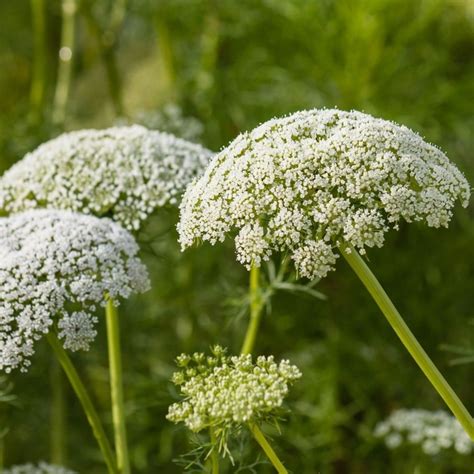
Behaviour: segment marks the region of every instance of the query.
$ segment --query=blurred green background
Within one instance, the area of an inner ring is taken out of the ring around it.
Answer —
[[[474,183],[474,3],[469,0],[109,0],[22,0],[0,3],[0,170],[6,169],[28,151],[65,130],[137,122],[171,131],[218,150],[238,134],[272,117],[314,107],[354,108],[408,125],[444,149]],[[340,260],[337,270],[316,286],[328,299],[322,301],[301,293],[276,293],[258,339],[257,352],[289,358],[303,370],[304,378],[295,386],[288,403],[293,411],[274,438],[277,451],[294,473],[413,473],[471,473],[474,459],[458,455],[425,456],[414,450],[389,450],[372,436],[373,426],[396,408],[444,409],[441,401],[410,358],[355,276]],[[158,213],[142,236],[143,254],[153,276],[153,291],[121,305],[127,406],[133,473],[176,473],[185,471],[179,457],[194,448],[184,429],[165,421],[166,408],[178,395],[169,382],[175,356],[183,351],[205,350],[216,342],[238,352],[245,328],[247,272],[235,260],[231,244],[198,247],[181,255],[176,240],[177,210],[165,209]],[[472,209],[458,209],[449,230],[435,230],[412,224],[391,235],[383,249],[370,251],[371,266],[428,352],[470,409],[474,410],[474,345],[474,222]],[[40,343],[30,372],[0,379],[0,428],[5,466],[39,459],[60,461],[83,474],[106,472],[86,421],[68,386],[58,391],[54,366],[46,343]],[[110,429],[105,334],[102,321],[97,340],[90,352],[73,355]],[[265,463],[249,468],[259,454],[251,440],[242,449],[242,459],[227,472],[273,472]],[[458,352],[466,353],[465,363],[457,364]]]

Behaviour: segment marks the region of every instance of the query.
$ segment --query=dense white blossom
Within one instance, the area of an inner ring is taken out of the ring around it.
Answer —
[[[386,444],[390,449],[394,449],[404,444],[419,445],[425,454],[434,455],[444,450],[453,449],[460,454],[469,454],[474,451],[474,445],[456,418],[443,411],[431,411],[420,409],[400,409],[395,411],[384,421],[377,424],[374,431],[376,437],[383,438]]]
[[[0,370],[9,371],[18,367],[25,370],[34,351],[34,343],[50,330],[57,323],[58,337],[63,340],[64,347],[71,350],[86,349],[96,335],[95,324],[97,320],[95,313],[98,306],[105,305],[105,294],[116,300],[129,297],[132,293],[147,291],[149,284],[147,270],[137,256],[138,246],[132,235],[118,224],[106,218],[101,219],[68,211],[32,210],[5,218],[0,218]]]
[[[191,430],[196,432],[211,427],[222,433],[245,423],[262,421],[278,414],[278,410],[282,405],[291,384],[302,375],[299,369],[286,360],[276,363],[273,357],[258,356],[254,363],[251,355],[227,356],[224,349],[216,345],[211,356],[206,356],[203,352],[190,355],[183,354],[177,358],[178,366],[183,369],[173,375],[173,382],[180,387],[184,400],[170,406],[167,418],[175,423],[182,422]]]
[[[0,209],[7,213],[13,213],[39,207],[66,209],[99,216],[107,216],[119,222],[129,230],[137,230],[145,219],[156,209],[167,204],[177,204],[187,184],[205,168],[212,154],[201,146],[158,131],[151,131],[141,126],[136,125],[128,127],[119,127],[102,130],[84,130],[66,133],[43,144],[9,169],[0,180]]]
[[[251,262],[258,265],[276,251],[289,252],[300,275],[311,278],[325,276],[334,266],[337,247],[350,244],[363,253],[366,247],[380,247],[389,228],[397,228],[399,221],[422,221],[432,227],[447,226],[452,215],[452,209],[457,199],[466,207],[470,194],[470,188],[462,173],[451,163],[443,152],[406,127],[358,112],[332,110],[305,110],[283,118],[270,120],[252,131],[241,134],[227,147],[214,157],[203,176],[188,187],[181,203],[181,216],[178,226],[180,243],[183,249],[201,240],[214,244],[225,239],[227,234],[237,235],[235,241],[238,260],[249,268]]]
[[[17,465],[0,471],[0,474],[77,474],[76,472],[65,468],[60,466],[50,464],[43,462],[41,462],[36,465],[32,464]]]

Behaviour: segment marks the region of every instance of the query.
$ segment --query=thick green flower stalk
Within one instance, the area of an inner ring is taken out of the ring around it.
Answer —
[[[137,126],[118,127],[101,130],[83,130],[66,133],[41,145],[9,169],[0,179],[0,210],[9,214],[35,208],[49,208],[69,210],[111,218],[129,230],[138,230],[146,219],[158,208],[169,204],[176,205],[189,182],[203,171],[212,155],[210,151],[201,146],[178,138],[170,134],[151,130]]]
[[[251,355],[228,356],[222,347],[217,346],[212,349],[212,355],[207,357],[204,353],[182,354],[177,359],[177,365],[181,370],[173,374],[173,383],[180,387],[183,400],[170,406],[167,418],[175,423],[182,422],[194,433],[209,429],[212,445],[211,454],[221,453],[230,455],[227,445],[228,436],[243,428],[248,428],[279,472],[287,472],[259,428],[263,422],[273,422],[281,413],[281,408],[291,386],[301,375],[299,369],[286,360],[276,363],[273,357],[259,356],[253,363]],[[214,467],[217,461],[213,460],[213,472],[217,472]]]
[[[423,350],[360,255],[365,253],[367,248],[383,246],[386,231],[398,228],[400,222],[423,222],[432,227],[447,226],[452,216],[452,210],[457,200],[467,207],[470,195],[469,185],[463,175],[441,150],[423,140],[419,135],[405,127],[361,113],[335,110],[308,110],[266,122],[252,131],[243,133],[213,158],[204,175],[189,186],[183,198],[178,226],[180,242],[183,250],[198,241],[207,241],[214,244],[231,235],[235,236],[237,259],[249,269],[258,267],[275,253],[283,253],[291,258],[300,277],[322,278],[335,268],[336,259],[342,254],[367,288],[407,349],[469,434],[474,438],[474,423],[471,416]]]

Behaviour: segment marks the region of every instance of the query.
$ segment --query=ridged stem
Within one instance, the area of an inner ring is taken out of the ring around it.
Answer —
[[[257,334],[260,324],[262,313],[263,305],[259,283],[260,273],[260,268],[252,264],[250,272],[249,292],[250,304],[250,318],[241,352],[243,354],[248,354],[252,353],[255,343]]]
[[[117,458],[117,466],[121,474],[130,474],[130,469],[126,430],[123,389],[121,352],[120,345],[119,318],[117,309],[111,297],[107,297],[106,317],[108,346],[112,412],[115,440],[115,446]]]
[[[110,445],[99,417],[86,389],[69,357],[57,337],[53,332],[49,332],[47,336],[49,343],[68,378],[82,406],[92,430],[101,450],[104,460],[107,465],[109,474],[119,474],[116,465],[113,453]]]
[[[274,467],[279,474],[288,474],[287,470],[282,463],[271,446],[263,433],[260,429],[257,424],[249,424],[249,428],[254,437],[263,450]]]
[[[356,250],[348,246],[349,254],[344,247],[340,249],[341,253],[369,292],[396,333],[406,348],[438,393],[443,399],[454,415],[458,420],[472,440],[474,440],[474,422],[472,417],[451,387],[436,367],[406,324],[398,311],[375,276]]]

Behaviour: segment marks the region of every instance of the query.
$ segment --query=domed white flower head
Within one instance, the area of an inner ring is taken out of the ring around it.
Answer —
[[[364,254],[365,247],[382,246],[387,229],[397,227],[400,220],[425,222],[432,227],[447,226],[452,214],[452,208],[457,200],[467,207],[470,194],[469,186],[463,175],[438,148],[425,142],[419,135],[405,127],[358,112],[347,112],[336,110],[309,110],[295,113],[287,117],[270,120],[252,131],[241,134],[226,148],[214,157],[203,176],[188,187],[181,203],[181,216],[178,226],[180,243],[183,249],[200,240],[208,241],[212,244],[224,240],[227,234],[234,233],[238,260],[249,268],[252,262],[258,266],[276,251],[289,252],[300,275],[311,278],[324,276],[334,268],[336,258],[335,247],[351,244]]]
[[[302,375],[299,369],[286,360],[276,363],[273,357],[259,356],[253,364],[251,355],[227,356],[223,348],[216,346],[213,350],[213,355],[206,357],[204,353],[196,353],[190,356],[183,353],[176,361],[182,370],[173,375],[173,382],[180,387],[184,400],[171,406],[167,418],[175,423],[182,422],[191,430],[196,432],[209,427],[217,428],[222,435],[230,429],[249,422],[257,423],[277,415],[291,384]]]
[[[137,230],[145,219],[158,208],[167,204],[177,204],[188,183],[204,169],[213,153],[201,146],[178,138],[170,134],[149,130],[141,126],[111,128],[103,130],[84,130],[66,133],[41,145],[8,170],[0,180],[0,209],[9,214],[40,207],[71,210],[93,215],[110,217],[130,230]]]
[[[394,449],[403,444],[419,445],[425,454],[431,455],[438,454],[441,450],[453,449],[460,454],[469,454],[474,451],[474,444],[456,419],[444,411],[429,411],[421,409],[400,409],[395,411],[385,420],[377,424],[374,431],[376,437],[383,438],[386,444],[390,449]]]
[[[38,465],[28,464],[21,465],[17,465],[1,471],[1,474],[77,474],[76,472],[65,468],[60,466],[49,464],[41,461]]]
[[[95,324],[97,320],[95,313],[97,305],[106,305],[105,294],[114,299],[127,298],[133,293],[146,291],[149,286],[147,270],[137,256],[138,246],[130,233],[113,221],[67,211],[33,210],[6,218],[0,218],[0,369],[8,372],[17,367],[24,371],[30,364],[29,358],[34,352],[34,343],[56,325],[59,338],[63,340],[64,347],[71,350],[88,349],[90,343],[96,336]]]

